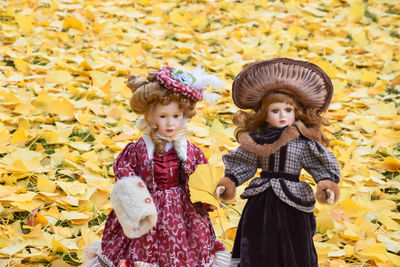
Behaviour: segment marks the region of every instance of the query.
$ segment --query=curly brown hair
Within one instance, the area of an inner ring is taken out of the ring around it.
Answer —
[[[235,138],[238,140],[240,134],[244,132],[262,132],[267,130],[270,126],[266,120],[269,106],[274,103],[285,103],[294,107],[295,115],[296,120],[300,120],[307,127],[316,129],[321,134],[323,143],[327,146],[328,142],[327,137],[322,133],[321,128],[322,125],[329,125],[329,123],[322,115],[320,109],[310,108],[306,108],[300,105],[291,95],[281,92],[272,92],[264,97],[255,108],[253,112],[247,112],[240,110],[236,112],[233,118],[233,122],[237,127],[235,131]]]
[[[133,75],[128,78],[127,85],[131,90],[133,94],[130,100],[130,105],[133,111],[138,114],[144,115],[144,118],[147,124],[151,127],[150,136],[155,144],[157,154],[163,151],[162,145],[163,141],[156,136],[157,127],[149,120],[149,116],[156,106],[158,104],[163,105],[167,105],[173,102],[177,102],[179,108],[183,113],[184,117],[188,119],[192,118],[195,114],[195,108],[196,102],[193,100],[179,93],[174,92],[161,85],[155,78],[155,70],[148,73],[146,78],[137,75]]]

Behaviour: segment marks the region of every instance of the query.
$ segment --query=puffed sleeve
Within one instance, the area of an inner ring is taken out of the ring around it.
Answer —
[[[177,153],[179,158],[182,160],[183,157],[183,166],[184,170],[188,177],[184,178],[184,183],[187,183],[187,179],[195,170],[198,165],[202,164],[206,164],[209,162],[208,161],[202,150],[198,147],[192,143],[189,142],[185,140],[185,143],[184,143],[187,147],[187,149],[180,149],[180,150],[186,152],[180,156],[180,155],[179,148]]]
[[[240,147],[238,149],[222,156],[225,167],[225,176],[232,180],[237,186],[242,184],[253,177],[257,170],[257,156],[253,153],[246,150]]]
[[[136,143],[129,143],[121,152],[116,159],[113,165],[113,167],[115,178],[116,181],[124,177],[135,176],[137,175],[135,171],[136,166],[137,162],[136,149]]]
[[[316,183],[323,180],[330,180],[338,184],[340,180],[340,173],[339,166],[335,157],[331,152],[320,143],[314,140],[307,140],[304,153],[302,155],[301,159],[303,168],[312,176]]]

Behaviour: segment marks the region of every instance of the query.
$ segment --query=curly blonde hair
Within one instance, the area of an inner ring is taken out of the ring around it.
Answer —
[[[161,85],[155,78],[155,70],[148,73],[146,78],[136,75],[130,76],[128,80],[127,85],[131,90],[133,94],[130,100],[130,105],[133,111],[138,114],[144,115],[144,118],[147,124],[151,127],[150,136],[155,144],[157,154],[163,152],[163,141],[159,138],[156,137],[157,127],[148,119],[157,104],[166,105],[170,104],[172,102],[176,102],[179,108],[183,113],[184,117],[188,119],[192,118],[195,114],[195,109],[196,101],[193,100],[179,93],[174,92]]]
[[[329,125],[329,123],[322,115],[320,109],[310,108],[305,108],[298,103],[291,95],[281,92],[272,92],[264,97],[259,103],[252,112],[247,112],[240,110],[236,112],[233,118],[233,122],[237,127],[235,131],[235,138],[238,140],[240,134],[244,132],[262,132],[267,130],[270,126],[266,120],[269,106],[274,103],[285,103],[294,107],[295,116],[296,120],[300,120],[307,127],[316,129],[321,134],[323,143],[327,145],[329,141],[326,136],[322,133],[321,128],[322,125]]]

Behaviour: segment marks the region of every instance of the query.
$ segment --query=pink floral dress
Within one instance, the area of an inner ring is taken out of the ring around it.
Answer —
[[[153,159],[149,161],[143,140],[139,138],[138,142],[128,144],[118,157],[114,165],[116,180],[138,174],[145,181],[152,196],[158,212],[157,224],[146,234],[139,238],[129,239],[123,232],[114,211],[110,213],[105,225],[102,240],[102,253],[99,257],[108,263],[112,262],[114,266],[119,266],[120,260],[126,260],[127,266],[134,266],[134,262],[144,262],[153,264],[160,267],[165,266],[199,267],[207,266],[211,263],[214,253],[219,250],[224,250],[223,244],[216,239],[207,212],[202,211],[190,201],[187,183],[188,175],[193,172],[198,164],[207,163],[207,159],[199,148],[188,142],[187,160],[183,162],[178,160],[176,152],[173,148],[162,155],[154,155]]]

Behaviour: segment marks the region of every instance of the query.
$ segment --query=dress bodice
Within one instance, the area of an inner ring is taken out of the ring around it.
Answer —
[[[179,172],[179,163],[177,157],[176,151],[172,148],[166,152],[161,155],[154,155],[153,161],[154,165],[154,177],[157,188],[157,190],[163,190],[174,187],[178,186],[179,182],[178,176]]]

